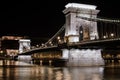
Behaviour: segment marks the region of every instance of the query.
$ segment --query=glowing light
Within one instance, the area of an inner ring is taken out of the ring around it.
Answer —
[[[43,42],[41,45],[44,46]]]
[[[0,53],[3,53],[3,51],[0,51]]]
[[[39,47],[39,45],[36,45],[36,47]]]
[[[112,32],[111,34],[112,38],[114,35]]]
[[[61,40],[58,41],[61,42]]]
[[[63,53],[62,58],[67,59],[68,59],[69,51],[68,49],[62,49],[62,55]]]
[[[52,42],[51,45],[52,46],[53,46]]]
[[[30,42],[30,40],[28,39],[20,39],[19,42]]]
[[[52,42],[49,42],[50,45]]]
[[[95,10],[97,6],[93,5],[83,4],[73,3],[69,3],[64,7],[68,8],[71,7],[76,8],[80,8],[91,9]]]
[[[106,37],[107,36],[103,36],[104,40]]]
[[[18,58],[18,60],[28,62],[32,60],[31,55],[19,55]]]
[[[2,36],[2,40],[18,40],[24,38],[22,37],[16,36],[18,37],[14,36]]]
[[[83,31],[80,31],[80,33],[83,33]]]
[[[72,35],[68,37],[68,41],[71,42],[79,42],[79,37],[78,36],[74,36]]]
[[[60,36],[58,36],[57,38],[59,41],[60,37]]]

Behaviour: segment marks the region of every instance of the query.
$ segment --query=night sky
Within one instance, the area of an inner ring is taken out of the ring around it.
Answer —
[[[40,0],[14,0],[16,1],[11,0],[5,1],[7,0],[3,0],[1,3],[0,14],[1,12],[0,17],[1,21],[0,26],[0,36],[6,35],[31,36],[29,37],[45,38],[52,37],[61,27],[65,22],[65,16],[62,11],[65,9],[65,5],[68,3],[73,2],[79,3],[88,4],[96,5],[100,11],[101,12],[97,15],[101,17],[111,18],[115,18],[120,19],[120,8],[119,10],[120,5],[118,1],[118,0],[82,0],[42,0],[44,1]]]

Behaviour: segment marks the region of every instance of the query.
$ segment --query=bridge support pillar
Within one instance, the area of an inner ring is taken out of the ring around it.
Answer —
[[[100,49],[96,50],[92,49],[93,50],[89,49],[69,49],[71,50],[64,49],[63,52],[64,56],[65,55],[67,56],[64,58],[68,59],[67,66],[99,66],[104,65],[104,61],[101,55],[101,50]]]
[[[21,61],[29,63],[31,63],[32,59],[31,55],[18,55],[18,60]]]

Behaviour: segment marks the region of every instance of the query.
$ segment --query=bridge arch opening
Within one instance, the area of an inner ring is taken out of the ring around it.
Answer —
[[[79,40],[82,41],[83,39],[83,27],[81,25],[79,28]]]

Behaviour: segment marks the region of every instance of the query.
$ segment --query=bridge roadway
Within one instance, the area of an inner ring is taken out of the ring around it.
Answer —
[[[66,44],[66,43],[56,45],[47,47],[43,47],[32,49],[28,51],[23,52],[23,53],[17,55],[17,56],[20,55],[29,55],[34,54],[34,53],[39,51],[40,52],[50,50],[58,50],[66,48],[75,48],[88,49],[88,48],[91,49],[101,49],[110,48],[119,49],[120,47],[120,38],[109,38],[111,39],[106,39],[96,40],[84,41],[73,43]]]

